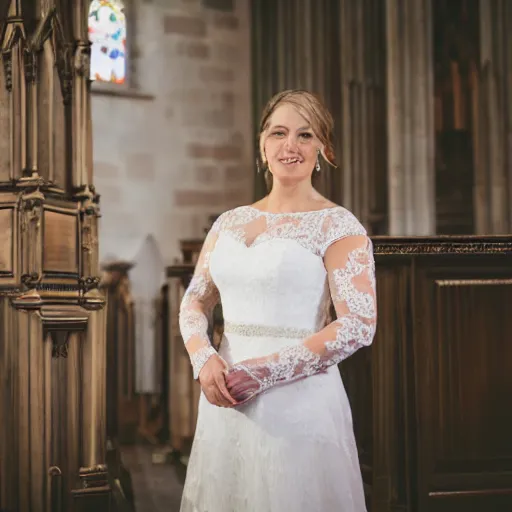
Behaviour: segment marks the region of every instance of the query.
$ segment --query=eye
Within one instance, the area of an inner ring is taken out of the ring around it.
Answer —
[[[275,136],[280,137],[285,135],[283,131],[279,130],[277,130],[271,133],[273,134],[271,135]]]
[[[300,134],[300,137],[305,140],[310,140],[313,136],[314,135],[308,132],[305,132]]]

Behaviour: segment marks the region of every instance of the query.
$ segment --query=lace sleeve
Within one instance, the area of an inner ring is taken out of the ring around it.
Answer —
[[[197,262],[193,276],[181,302],[179,317],[179,323],[181,334],[192,363],[194,379],[197,379],[203,366],[212,355],[217,353],[210,341],[208,335],[208,327],[215,306],[220,300],[219,294],[210,274],[209,267],[209,259],[217,240],[220,228],[221,218],[220,216],[213,225],[206,238]]]
[[[371,344],[375,333],[377,316],[376,307],[375,267],[371,240],[365,235],[347,236],[328,247],[324,257],[331,295],[337,314],[337,318],[320,331],[307,339],[301,344],[288,347],[267,357],[245,361],[231,367],[228,377],[228,388],[235,399],[242,402],[275,385],[307,377],[323,371],[347,358],[360,348]]]

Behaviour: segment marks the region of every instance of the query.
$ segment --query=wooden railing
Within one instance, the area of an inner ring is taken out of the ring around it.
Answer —
[[[501,511],[512,510],[512,415],[508,414],[512,385],[511,363],[512,359],[512,237],[463,237],[448,236],[428,238],[373,238],[377,272],[378,324],[375,340],[370,350],[361,350],[340,366],[352,405],[354,425],[364,479],[372,511]]]
[[[509,413],[512,393],[512,314],[512,237],[448,237],[406,238],[373,237],[377,273],[378,327],[372,348],[361,350],[339,366],[352,407],[354,425],[369,508],[372,512],[403,511],[512,511],[512,417]],[[199,386],[193,381],[190,363],[178,328],[178,308],[193,271],[193,263],[203,241],[186,243],[189,263],[168,267],[168,336],[169,350],[168,405],[170,441],[174,450],[187,454],[194,434]],[[214,324],[214,339],[218,342],[223,334],[221,312],[217,312]]]
[[[135,394],[135,316],[134,305],[128,272],[132,267],[131,263],[120,261],[104,265],[101,289],[106,296],[108,305],[107,310],[107,435],[110,440],[115,440],[122,443],[135,441],[139,420],[139,411],[137,398]]]

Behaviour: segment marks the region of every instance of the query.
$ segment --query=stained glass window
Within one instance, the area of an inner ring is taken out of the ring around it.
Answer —
[[[109,82],[121,84],[125,82],[126,72],[126,21],[123,3],[119,0],[93,0],[90,5],[88,23],[89,40],[91,41],[91,79],[103,82]]]

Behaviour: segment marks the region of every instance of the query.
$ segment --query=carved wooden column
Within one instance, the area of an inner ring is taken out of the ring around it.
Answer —
[[[376,266],[378,323],[374,342],[369,350],[360,350],[341,364],[343,380],[350,400],[365,490],[369,498],[368,511],[377,512],[457,512],[480,511],[498,512],[512,510],[512,456],[510,403],[512,346],[510,342],[512,290],[512,236],[464,236],[416,237],[373,237]]]
[[[512,144],[512,62],[510,50],[512,46],[512,4],[507,0],[480,0],[480,67],[477,78],[476,101],[479,106],[476,122],[476,149],[475,153],[476,167],[474,190],[475,216],[476,232],[480,234],[500,234],[509,233],[512,228],[512,158],[510,148]]]
[[[105,301],[97,288],[99,280],[97,230],[98,206],[91,180],[91,162],[87,25],[88,1],[40,0],[0,0],[0,28],[3,65],[0,69],[0,385],[0,509],[19,512],[85,510],[92,506],[97,510],[109,510],[110,492],[106,464],[106,386]]]
[[[165,352],[168,361],[164,366],[168,373],[166,380],[167,389],[165,393],[167,400],[167,410],[165,415],[168,421],[169,444],[168,451],[183,456],[181,460],[186,465],[194,434],[197,418],[199,397],[201,392],[200,385],[193,378],[190,359],[180,332],[179,323],[179,308],[185,292],[192,278],[195,266],[204,240],[200,239],[181,240],[182,261],[166,268],[167,284],[165,288],[166,296],[163,301],[167,308],[164,318],[168,321],[165,329],[167,348]],[[209,337],[216,348],[220,347],[224,326],[222,315],[222,308],[219,303],[214,309],[208,332]]]
[[[380,0],[326,0],[278,1],[258,0],[252,2],[254,94],[254,119],[257,126],[263,107],[273,94],[285,89],[304,88],[320,95],[332,113],[335,123],[334,138],[338,169],[323,163],[321,172],[314,185],[327,196],[351,209],[365,224],[372,233],[383,233],[387,231],[386,132],[385,113],[386,107],[385,84],[385,16],[384,3]],[[259,198],[267,193],[262,176],[255,176],[255,195]]]
[[[300,2],[290,1],[257,0],[252,2],[253,66],[253,99],[254,106],[253,117],[257,134],[260,117],[265,104],[277,92],[287,89],[307,89],[320,95],[331,109],[337,128],[341,130],[339,66],[339,1],[325,0],[304,0]],[[316,185],[319,190],[336,200],[340,194],[339,187],[341,180],[339,169],[333,170],[327,165],[322,165],[322,172]],[[262,197],[268,192],[262,175],[255,175],[255,197]],[[331,66],[326,60],[325,55],[330,55]],[[255,152],[258,145],[255,140]],[[337,147],[339,156],[340,143]]]
[[[103,266],[104,272],[100,287],[106,296],[108,304],[107,324],[107,437],[112,440],[117,440],[121,443],[135,441],[138,422],[138,404],[135,394],[135,321],[134,304],[128,272],[133,266],[132,262],[116,261]]]
[[[174,265],[167,268],[168,286],[168,302],[169,310],[168,314],[169,326],[168,330],[169,338],[168,358],[169,378],[168,407],[170,446],[173,451],[182,454],[189,455],[197,419],[197,407],[201,390],[199,384],[192,377],[190,360],[180,333],[179,324],[179,309],[185,290],[189,283],[193,273],[193,265],[187,264],[185,265]]]
[[[386,5],[387,91],[388,151],[389,235],[426,235],[435,233],[435,185],[434,162],[433,91],[431,0],[387,0]]]
[[[385,52],[385,8],[382,0],[368,0],[364,2],[352,0],[340,0],[340,23],[339,27],[340,47],[341,105],[342,123],[337,131],[341,136],[341,145],[339,149],[339,160],[341,180],[339,184],[341,204],[350,209],[374,235],[387,233],[387,192],[386,101],[385,76],[386,71]]]

